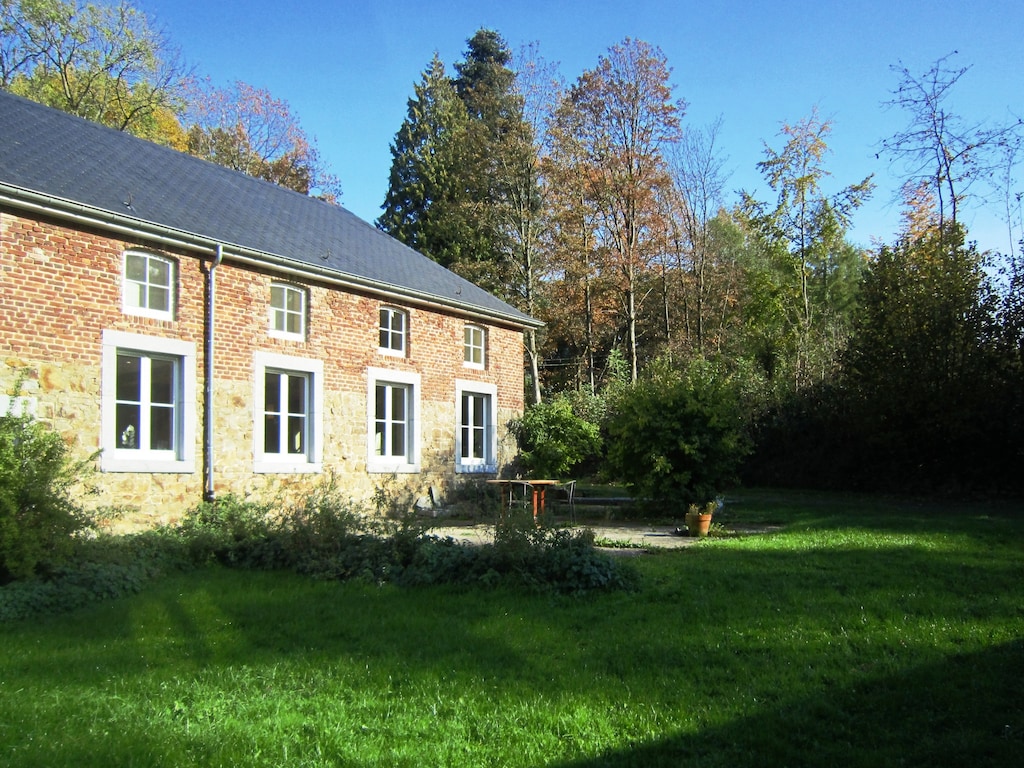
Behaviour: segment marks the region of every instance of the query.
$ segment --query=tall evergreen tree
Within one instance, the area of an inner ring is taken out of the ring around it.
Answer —
[[[516,286],[517,274],[514,249],[515,207],[522,198],[522,169],[533,164],[534,149],[531,128],[523,119],[523,100],[515,90],[515,73],[508,67],[512,55],[498,33],[481,29],[469,41],[464,60],[456,64],[457,77],[449,80],[437,55],[409,103],[409,112],[393,143],[391,180],[378,227],[448,267],[514,303],[522,291]]]
[[[469,116],[439,58],[436,54],[408,102],[407,116],[399,130],[391,147],[392,159],[389,188],[376,226],[448,268],[461,259],[468,240],[463,222],[459,193]]]

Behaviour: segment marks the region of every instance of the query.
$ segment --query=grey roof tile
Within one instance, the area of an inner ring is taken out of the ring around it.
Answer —
[[[520,325],[535,326],[537,321],[368,224],[344,208],[306,196],[4,92],[0,90],[0,185],[16,196],[19,190],[28,190],[58,202],[70,202],[123,218],[168,228],[223,244],[230,254],[232,247],[266,256],[268,262],[282,261],[364,285],[391,287],[398,294],[460,308]]]

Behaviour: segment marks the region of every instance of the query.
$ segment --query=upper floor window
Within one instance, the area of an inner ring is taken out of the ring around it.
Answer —
[[[407,341],[407,316],[405,312],[394,308],[381,307],[379,317],[379,348],[382,353],[401,356],[405,356]]]
[[[464,328],[464,362],[467,367],[481,368],[485,368],[485,340],[486,336],[483,328],[475,325],[466,325]]]
[[[301,288],[283,283],[272,283],[269,316],[269,335],[285,338],[298,339],[305,339],[306,317],[306,292]]]
[[[123,308],[126,313],[166,320],[173,319],[176,278],[176,267],[175,262],[164,257],[138,252],[127,252],[125,256],[122,288]]]

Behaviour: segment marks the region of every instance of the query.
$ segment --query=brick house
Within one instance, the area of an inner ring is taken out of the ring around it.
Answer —
[[[0,403],[29,408],[72,441],[78,456],[100,451],[90,505],[128,507],[132,525],[171,520],[203,498],[229,493],[264,498],[304,491],[332,472],[351,497],[364,500],[378,490],[422,499],[433,488],[445,494],[462,481],[495,475],[515,452],[504,425],[524,408],[522,330],[540,323],[372,227],[343,209],[8,94],[0,91]]]

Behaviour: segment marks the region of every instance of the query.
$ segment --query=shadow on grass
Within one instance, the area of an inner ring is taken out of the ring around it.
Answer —
[[[831,691],[766,709],[754,716],[649,743],[612,750],[596,758],[559,763],[560,768],[654,768],[662,766],[837,766],[873,768],[880,765],[931,766],[987,766],[1005,768],[1024,764],[1024,700],[1019,685],[1024,676],[1024,641],[1019,640],[975,653],[953,656],[940,663],[925,665],[900,674],[869,679],[854,689]]]

